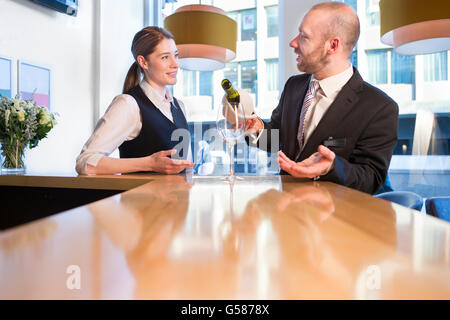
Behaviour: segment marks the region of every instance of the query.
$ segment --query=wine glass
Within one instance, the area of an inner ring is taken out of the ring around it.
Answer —
[[[236,180],[243,180],[243,179],[234,175],[234,145],[244,136],[246,121],[243,107],[241,103],[233,102],[229,102],[224,98],[221,105],[218,109],[218,114],[216,122],[218,132],[224,142],[226,142],[230,158],[230,166],[229,175],[222,180],[233,182]]]

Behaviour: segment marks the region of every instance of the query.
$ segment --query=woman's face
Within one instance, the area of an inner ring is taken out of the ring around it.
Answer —
[[[142,68],[144,69],[148,81],[160,87],[176,84],[177,80],[178,62],[178,51],[175,43],[173,39],[168,39],[164,38],[156,47],[154,52],[147,56],[146,59],[138,59]]]

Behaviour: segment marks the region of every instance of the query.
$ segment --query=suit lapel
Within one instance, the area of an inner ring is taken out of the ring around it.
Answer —
[[[342,121],[350,111],[351,112],[355,105],[359,100],[358,92],[362,89],[363,80],[356,69],[354,67],[354,73],[346,85],[341,90],[334,101],[323,116],[318,125],[311,135],[299,156],[299,160],[302,160],[308,157],[312,154],[317,151],[317,147],[329,136],[330,130],[342,124]]]
[[[285,140],[287,143],[287,149],[286,155],[293,160],[295,156],[299,147],[298,146],[297,135],[299,124],[299,120],[304,98],[311,78],[311,76],[309,76],[306,81],[302,81],[297,84],[293,94],[292,94],[290,98],[288,111],[287,118],[287,123],[288,127],[286,131],[287,133]]]

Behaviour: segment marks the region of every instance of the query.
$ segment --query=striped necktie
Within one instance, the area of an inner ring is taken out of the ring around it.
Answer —
[[[299,144],[299,155],[303,147],[304,134],[305,130],[305,123],[306,115],[309,109],[313,107],[316,101],[315,100],[316,93],[319,87],[319,83],[318,80],[312,79],[311,79],[303,104],[301,111],[298,131],[297,135],[297,139]]]

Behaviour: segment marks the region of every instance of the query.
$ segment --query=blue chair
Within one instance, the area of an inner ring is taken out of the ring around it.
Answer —
[[[382,187],[376,194],[380,194],[382,193],[394,191],[393,187],[392,186],[390,181],[389,174],[387,174],[385,181]]]
[[[420,211],[423,205],[423,200],[421,196],[415,193],[407,191],[392,191],[390,192],[386,192],[374,195],[375,197],[393,202],[407,207],[413,209]]]
[[[450,197],[433,197],[428,199],[427,199],[425,203],[426,213],[428,214],[450,222]]]

